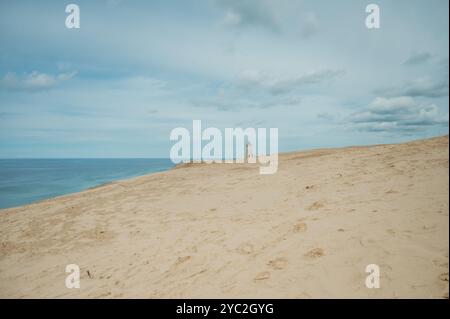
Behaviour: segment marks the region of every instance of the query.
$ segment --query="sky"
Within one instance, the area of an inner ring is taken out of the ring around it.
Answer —
[[[280,152],[315,148],[400,142],[448,134],[449,76],[448,0],[395,0],[373,1],[380,6],[380,29],[367,29],[365,8],[372,1],[356,0],[331,1],[273,0],[235,0],[149,1],[115,0],[42,1],[0,0],[0,158],[168,157],[174,142],[168,139],[173,128],[182,127],[192,130],[192,120],[201,120],[203,128],[250,127],[278,127]],[[65,8],[71,2],[80,7],[80,29],[68,29],[65,25],[67,14]]]

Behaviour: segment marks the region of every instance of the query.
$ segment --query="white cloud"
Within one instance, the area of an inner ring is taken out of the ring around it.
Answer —
[[[282,106],[296,106],[300,105],[303,97],[308,95],[307,89],[313,86],[315,90],[319,90],[323,89],[319,84],[333,79],[345,73],[339,70],[324,70],[311,72],[296,76],[276,76],[256,70],[250,69],[245,69],[238,74],[234,79],[218,88],[217,93],[208,96],[194,97],[191,101],[194,106],[203,107],[214,107],[221,111],[228,110],[234,111],[245,108],[268,108]]]
[[[385,114],[385,113],[389,114],[396,113],[409,110],[410,109],[416,107],[416,103],[412,97],[406,96],[400,96],[402,97],[389,98],[377,97],[374,101],[369,104],[368,110],[376,114]]]
[[[9,90],[29,90],[31,91],[36,90],[49,89],[56,86],[62,82],[69,80],[76,75],[76,71],[65,73],[61,73],[54,75],[52,75],[35,71],[21,76],[13,72],[6,73],[0,81],[0,87]]]
[[[232,10],[228,10],[225,15],[224,19],[223,20],[223,24],[227,26],[236,26],[242,23],[242,19],[240,15]]]
[[[448,126],[448,113],[444,114],[440,113],[438,107],[433,104],[420,104],[410,97],[402,97],[388,98],[378,97],[373,101],[362,111],[351,114],[349,121],[354,124],[357,129],[365,131],[416,131],[428,126],[437,125],[441,125]]]
[[[335,70],[325,69],[327,70],[314,71],[297,76],[285,77],[281,77],[265,75],[256,70],[245,70],[239,75],[238,84],[241,88],[248,89],[254,88],[266,90],[267,91],[274,95],[289,93],[290,92],[308,85],[317,84],[326,81],[331,80],[344,74],[344,70]]]

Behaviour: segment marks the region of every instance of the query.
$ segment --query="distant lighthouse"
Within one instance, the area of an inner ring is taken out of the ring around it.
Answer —
[[[245,156],[246,158],[246,162],[252,162],[252,160],[254,156],[253,151],[253,147],[251,143],[247,143],[246,148]]]

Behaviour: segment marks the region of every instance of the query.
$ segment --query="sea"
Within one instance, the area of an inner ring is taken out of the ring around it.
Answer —
[[[114,181],[168,170],[174,166],[170,159],[110,159],[104,159],[96,158],[94,159],[0,159],[0,208],[8,208],[31,203],[45,199],[81,191]]]

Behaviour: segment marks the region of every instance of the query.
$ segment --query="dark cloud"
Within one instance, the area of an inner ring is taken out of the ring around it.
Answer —
[[[405,65],[410,65],[408,66],[423,64],[428,62],[432,57],[432,55],[428,52],[422,52],[418,53],[414,53],[404,62],[402,63]]]
[[[332,114],[328,112],[317,113],[317,118],[324,120],[331,121],[333,121],[335,118],[336,117]]]
[[[266,28],[275,31],[279,30],[279,26],[271,10],[267,5],[267,1],[257,0],[216,0],[216,3],[221,7],[225,9],[226,11],[223,23],[229,26],[237,27],[258,26]]]
[[[423,97],[435,98],[448,96],[449,92],[449,85],[448,76],[444,79],[432,79],[428,77],[424,77],[411,81],[409,81],[402,85],[397,87],[383,88],[375,91],[376,94],[391,97],[400,96]]]
[[[254,27],[260,27],[270,31],[279,32],[294,31],[303,38],[308,38],[317,33],[319,29],[319,21],[315,12],[308,12],[300,11],[298,4],[287,2],[288,6],[286,6],[286,1],[279,5],[278,1],[264,0],[214,0],[218,7],[224,10],[224,14],[222,20],[222,24],[229,27],[239,28]],[[288,24],[285,19],[290,16],[295,16],[295,24]]]
[[[319,22],[317,17],[315,13],[311,12],[307,12],[302,18],[300,24],[301,22],[301,28],[300,33],[303,38],[308,38],[317,33],[319,29]]]
[[[317,84],[326,81],[328,81],[341,76],[345,73],[343,70],[333,70],[327,69],[325,70],[317,71],[293,77],[282,77],[267,76],[255,71],[244,71],[240,76],[238,80],[238,85],[244,89],[261,89],[271,93],[273,95],[277,95],[289,93],[304,86]]]
[[[301,101],[300,98],[293,96],[280,97],[264,98],[263,99],[252,96],[239,95],[232,98],[230,97],[226,99],[220,96],[208,98],[195,99],[191,101],[192,105],[196,107],[201,107],[208,108],[212,107],[217,109],[220,111],[237,111],[241,109],[248,108],[255,108],[264,109],[281,106],[285,106],[300,105]]]

